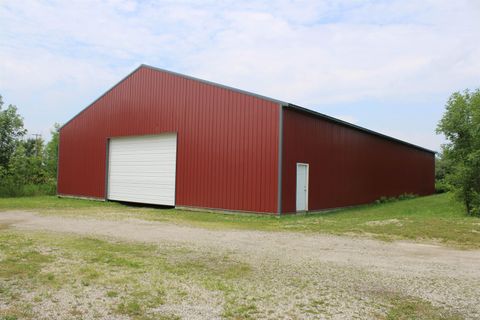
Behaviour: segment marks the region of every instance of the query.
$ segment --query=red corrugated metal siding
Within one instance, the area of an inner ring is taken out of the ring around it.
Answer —
[[[277,212],[278,150],[278,131],[279,105],[273,102],[172,74],[145,67],[141,67],[60,130],[59,174],[58,189],[59,194],[105,198],[106,143],[108,137],[156,134],[164,132],[178,132],[176,196],[176,205],[262,212]]]
[[[284,110],[283,119],[282,200],[282,212],[294,212],[296,201],[296,162],[309,163],[309,210],[318,210],[373,202],[383,196],[397,196],[403,193],[412,193],[420,195],[426,195],[434,193],[434,154],[385,139],[322,119],[292,110]]]

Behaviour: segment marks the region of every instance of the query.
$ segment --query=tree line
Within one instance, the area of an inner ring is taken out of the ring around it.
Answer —
[[[24,127],[23,117],[19,114],[16,106],[11,104],[4,108],[4,102],[0,94],[0,197],[24,196],[54,194],[56,193],[57,162],[58,156],[58,134],[59,124],[55,124],[51,132],[51,138],[49,142],[45,143],[41,136],[29,137],[27,131]]]

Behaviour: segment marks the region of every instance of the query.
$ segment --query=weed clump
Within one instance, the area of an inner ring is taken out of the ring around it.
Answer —
[[[389,197],[383,196],[376,200],[375,203],[377,204],[381,204],[394,202],[399,201],[413,199],[418,197],[419,196],[415,194],[406,193],[402,194],[397,197]]]

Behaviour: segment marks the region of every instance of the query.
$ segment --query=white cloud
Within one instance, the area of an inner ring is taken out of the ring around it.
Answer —
[[[480,46],[476,40],[480,35],[480,28],[471,30],[465,27],[473,23],[473,19],[465,21],[457,20],[444,25],[436,25],[429,20],[424,23],[413,24],[409,23],[380,24],[356,23],[349,21],[316,25],[307,27],[290,23],[267,13],[260,19],[257,14],[244,15],[234,20],[234,27],[218,35],[213,44],[194,57],[196,67],[192,68],[196,72],[207,77],[225,79],[284,99],[296,101],[309,105],[372,98],[395,98],[411,95],[435,94],[474,83],[480,67],[477,57],[480,52]],[[207,61],[215,61],[214,66]]]

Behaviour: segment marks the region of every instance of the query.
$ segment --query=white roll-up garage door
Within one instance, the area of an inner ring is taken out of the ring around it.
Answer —
[[[164,205],[175,205],[176,156],[177,142],[176,133],[168,133],[159,135],[111,138],[109,143],[108,178],[108,199],[113,200]]]

